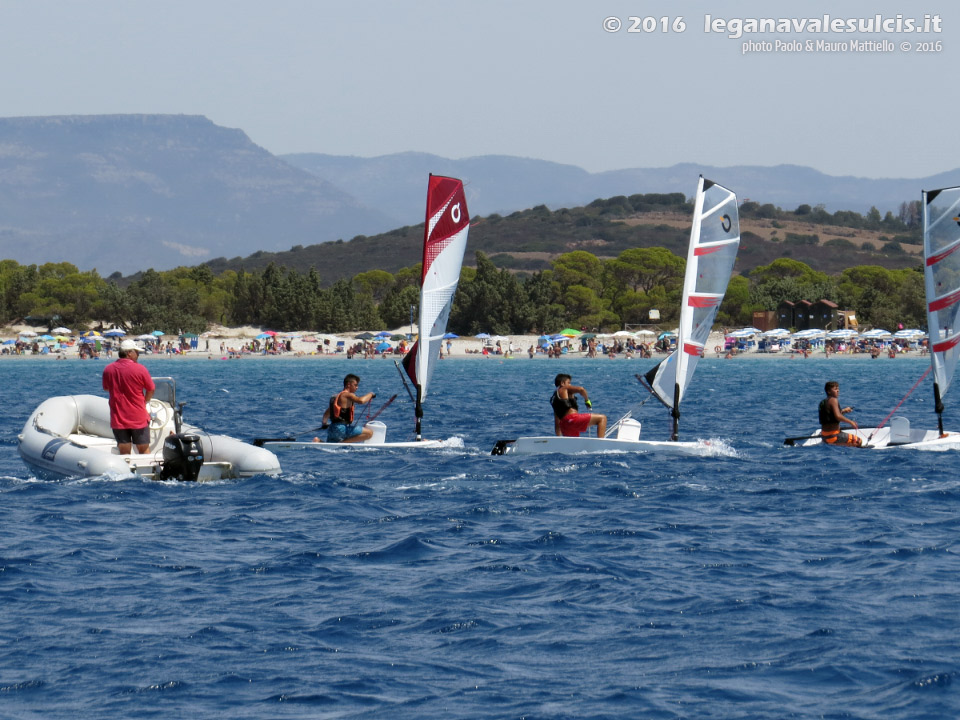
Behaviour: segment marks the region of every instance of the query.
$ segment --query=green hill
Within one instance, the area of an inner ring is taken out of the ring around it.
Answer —
[[[622,196],[593,202],[586,206],[550,211],[545,205],[503,216],[493,215],[474,219],[464,263],[472,264],[476,250],[485,253],[499,267],[523,273],[548,268],[552,259],[566,252],[585,250],[600,258],[613,258],[628,248],[661,246],[681,256],[686,253],[692,208],[681,193]],[[889,215],[883,220],[846,211],[832,215],[820,209],[788,211],[746,202],[741,208],[742,242],[735,271],[742,274],[781,257],[789,257],[831,275],[857,265],[878,265],[892,270],[915,266],[921,262],[919,229]],[[393,273],[421,261],[423,225],[402,227],[380,235],[292,248],[278,253],[261,251],[245,257],[220,258],[204,263],[216,274],[226,270],[259,270],[272,263],[304,273],[313,267],[326,285],[375,268]]]

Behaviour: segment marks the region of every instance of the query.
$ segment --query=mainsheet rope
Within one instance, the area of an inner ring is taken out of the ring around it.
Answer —
[[[874,436],[892,416],[925,378],[929,373],[932,367],[932,366],[926,369],[922,376],[918,379],[914,385],[877,427],[867,440],[868,445]]]

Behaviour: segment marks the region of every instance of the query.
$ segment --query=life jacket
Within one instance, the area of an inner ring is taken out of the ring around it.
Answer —
[[[340,396],[344,394],[348,390],[343,390],[335,396],[331,397],[329,406],[330,416],[330,423],[352,424],[354,420],[354,406],[352,405],[348,408],[341,407],[338,403]]]
[[[555,390],[550,399],[550,402],[556,417],[561,419],[568,413],[570,409],[579,412],[578,402],[575,396],[569,396],[565,399],[559,397],[558,392]]]

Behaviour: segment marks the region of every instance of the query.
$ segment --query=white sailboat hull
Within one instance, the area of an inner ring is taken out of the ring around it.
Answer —
[[[703,442],[695,441],[674,442],[664,441],[631,440],[612,438],[546,436],[533,436],[499,441],[491,454],[502,455],[566,454],[602,453],[609,452],[665,452],[695,454],[700,454],[705,446]]]
[[[857,431],[850,428],[842,428],[845,433],[858,436],[863,442],[863,447],[850,449],[891,449],[895,448],[908,449],[960,449],[960,432],[946,432],[941,436],[938,430],[911,429],[908,423],[893,424],[880,428],[861,428]],[[824,445],[820,438],[820,430],[816,430],[799,442],[785,443],[799,447],[815,447]],[[850,446],[836,445],[841,448]]]
[[[370,421],[364,426],[373,430],[373,435],[369,440],[362,442],[345,443],[329,442],[309,442],[290,440],[272,440],[264,442],[263,446],[275,450],[296,450],[338,452],[354,450],[427,449],[432,449],[462,446],[462,441],[458,438],[450,438],[446,440],[431,440],[386,442],[386,425],[379,421]]]

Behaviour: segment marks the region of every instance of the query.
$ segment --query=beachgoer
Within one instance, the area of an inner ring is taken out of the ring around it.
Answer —
[[[830,381],[825,384],[826,398],[820,402],[818,410],[821,427],[821,440],[827,444],[846,445],[858,447],[862,446],[862,439],[855,434],[840,431],[840,423],[844,422],[858,430],[858,424],[853,420],[846,417],[845,413],[852,412],[852,407],[841,408],[839,404],[839,383],[835,381]]]
[[[354,408],[356,404],[365,405],[375,398],[377,394],[371,392],[361,396],[355,395],[361,378],[353,374],[347,374],[343,381],[343,390],[331,398],[329,404],[329,425],[327,437],[327,442],[362,442],[371,438],[374,430],[366,427],[360,427],[354,416]]]
[[[139,351],[134,341],[127,339],[121,342],[117,360],[108,365],[103,371],[102,386],[109,394],[110,424],[118,444],[118,450],[121,455],[132,454],[132,444],[136,444],[138,453],[143,454],[148,452],[150,439],[149,430],[150,417],[146,407],[154,395],[155,385],[148,370],[137,363]]]
[[[578,394],[582,396],[588,408],[592,408],[592,404],[585,389],[571,384],[571,375],[560,373],[555,378],[556,389],[550,398],[550,402],[554,412],[555,426],[555,434],[570,437],[579,437],[581,433],[596,425],[599,438],[605,436],[607,419],[605,414],[580,413],[577,400],[574,395]]]

